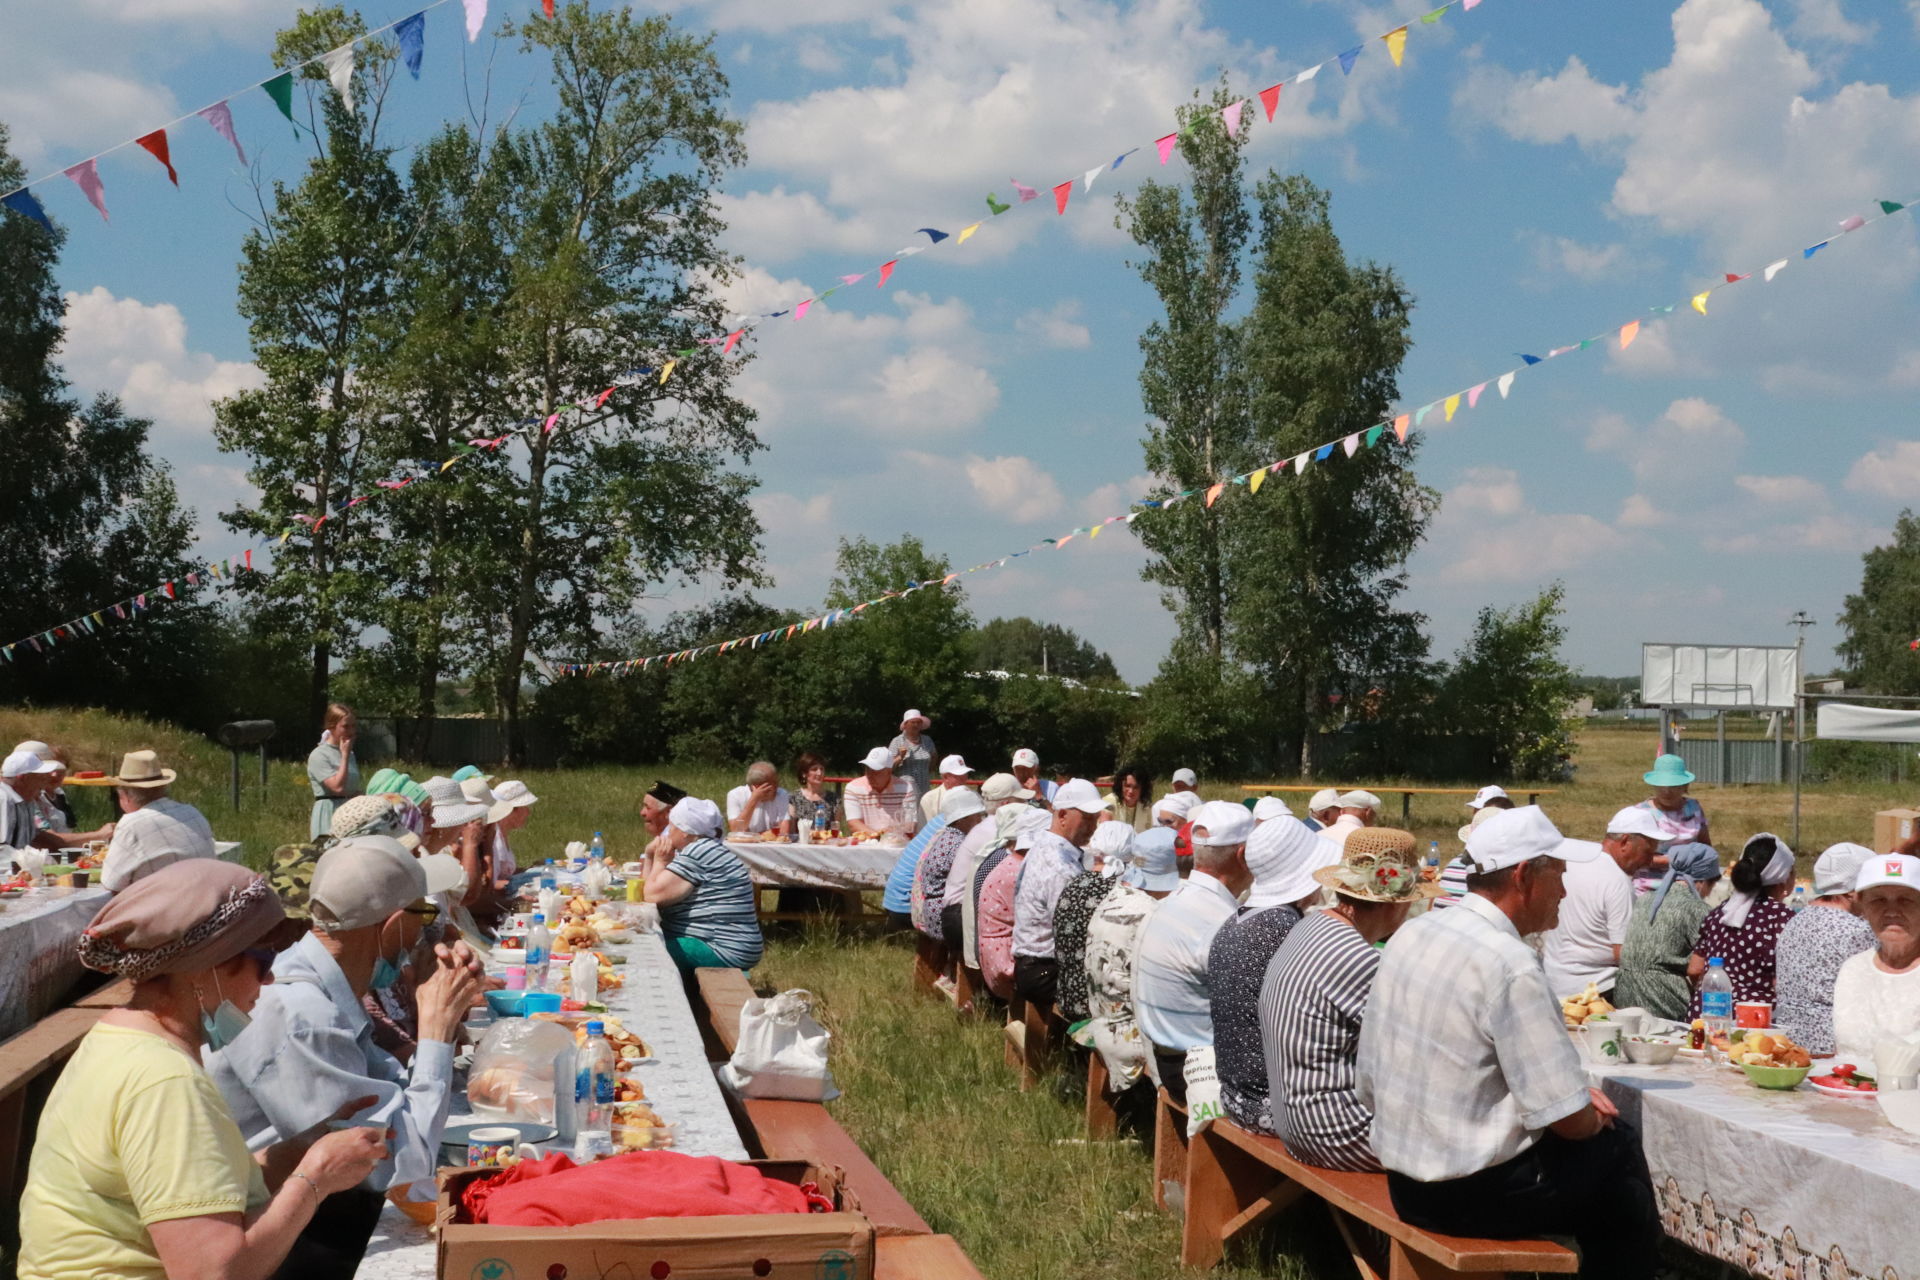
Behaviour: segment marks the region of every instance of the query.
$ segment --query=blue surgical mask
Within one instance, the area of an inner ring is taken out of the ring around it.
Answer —
[[[383,956],[378,958],[371,979],[371,987],[376,990],[384,990],[393,986],[400,977],[400,969]]]
[[[217,1052],[231,1044],[250,1024],[250,1017],[222,995],[220,1003],[210,1015],[203,1008],[200,1018],[204,1043],[209,1051]],[[215,982],[218,993],[218,979],[216,975]]]

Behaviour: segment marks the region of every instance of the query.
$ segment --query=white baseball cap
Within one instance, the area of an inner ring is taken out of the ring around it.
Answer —
[[[1027,807],[1018,814],[1015,820],[1012,845],[1015,850],[1029,850],[1038,835],[1049,830],[1053,822],[1052,814],[1044,809]]]
[[[1150,812],[1154,822],[1163,823],[1169,818],[1175,819],[1172,825],[1177,826],[1204,802],[1196,792],[1177,792],[1164,797],[1153,805]]]
[[[983,799],[989,802],[1002,803],[1012,800],[1030,800],[1034,798],[1034,792],[1020,786],[1018,780],[1008,773],[996,773],[987,778],[980,789]]]
[[[943,776],[969,776],[972,772],[971,768],[959,754],[951,754],[941,760],[938,769],[939,774]]]
[[[425,875],[428,895],[464,889],[467,880],[465,868],[457,858],[444,852],[420,855],[418,860]]]
[[[1876,887],[1890,885],[1920,891],[1920,860],[1910,856],[1896,854],[1874,855],[1861,866],[1855,886],[1857,893]]]
[[[1618,810],[1609,821],[1606,828],[1607,835],[1639,835],[1658,843],[1666,843],[1669,838],[1661,829],[1652,811],[1637,804]]]
[[[864,756],[860,762],[864,770],[873,771],[890,771],[893,764],[893,755],[886,747],[875,747]]]
[[[1014,753],[1011,761],[1012,767],[1038,768],[1040,762],[1037,753],[1031,749],[1021,748]]]
[[[1364,790],[1353,790],[1338,796],[1337,803],[1342,808],[1357,808],[1378,811],[1382,802],[1378,796]]]
[[[947,790],[938,812],[950,822],[972,815],[986,813],[986,804],[977,790],[969,785]]]
[[[1475,823],[1468,833],[1466,844],[1470,872],[1484,873],[1501,870],[1541,857],[1560,857],[1577,862],[1589,861],[1601,853],[1598,844],[1567,840],[1538,806],[1525,806],[1498,812],[1491,818]]]
[[[1190,768],[1179,768],[1172,775],[1172,782],[1176,784],[1183,783],[1190,786],[1197,785],[1197,777],[1194,770]]]
[[[1316,813],[1326,809],[1340,807],[1341,803],[1340,793],[1332,788],[1323,788],[1311,796],[1307,804],[1309,813]]]
[[[486,821],[490,824],[496,824],[509,815],[513,808],[513,804],[499,799],[484,777],[475,776],[462,780],[459,784],[462,794],[468,802],[485,808]]]
[[[44,761],[36,752],[16,750],[0,762],[0,777],[13,778],[34,774],[48,774],[56,772],[62,767],[56,762]]]
[[[1294,816],[1289,806],[1280,797],[1268,795],[1257,800],[1252,811],[1256,823],[1263,823],[1276,818]]]
[[[1468,803],[1466,807],[1473,810],[1478,810],[1486,806],[1489,802],[1499,799],[1510,799],[1508,794],[1500,785],[1494,784],[1482,787]]]
[[[315,923],[328,932],[348,932],[383,923],[393,914],[430,895],[426,866],[390,837],[368,835],[351,838],[329,847],[314,864],[309,889],[310,912]]]
[[[1079,778],[1074,778],[1058,787],[1053,798],[1054,810],[1075,809],[1084,812],[1098,814],[1106,811],[1107,805],[1092,782]]]
[[[1244,805],[1226,801],[1211,801],[1203,804],[1193,811],[1191,819],[1194,827],[1193,844],[1214,847],[1229,847],[1246,843],[1255,830],[1254,816]],[[1203,827],[1207,833],[1204,837],[1198,833]]]

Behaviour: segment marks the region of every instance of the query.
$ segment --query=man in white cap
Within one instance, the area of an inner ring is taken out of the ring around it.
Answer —
[[[1567,860],[1598,857],[1598,846],[1566,840],[1537,806],[1505,811],[1469,832],[1469,893],[1455,910],[1425,913],[1402,928],[1383,954],[1360,1031],[1355,1097],[1373,1113],[1370,1144],[1385,1169],[1394,1210],[1408,1224],[1446,1234],[1500,1239],[1570,1234],[1580,1246],[1583,1274],[1613,1280],[1653,1280],[1662,1233],[1651,1181],[1637,1134],[1617,1119],[1617,1109],[1588,1080],[1527,935],[1551,929],[1557,921]]]
[[[1375,824],[1381,802],[1378,796],[1363,790],[1354,790],[1338,795],[1338,816],[1316,834],[1334,845],[1336,850],[1343,848],[1347,836],[1352,832]]]
[[[1470,810],[1478,811],[1484,808],[1509,809],[1516,807],[1514,802],[1505,790],[1497,784],[1491,784],[1481,788],[1467,805]]]
[[[1246,844],[1245,861],[1253,880],[1245,905],[1217,931],[1206,959],[1217,1075],[1221,1086],[1221,1103],[1230,1118],[1253,1133],[1274,1133],[1258,1007],[1261,988],[1269,963],[1305,910],[1322,897],[1314,872],[1338,861],[1338,854],[1292,817],[1280,817],[1256,825]]]
[[[758,923],[757,898],[750,871],[737,853],[721,840],[724,825],[719,808],[710,801],[690,796],[678,800],[669,812],[668,829],[647,856],[644,886],[646,900],[660,906],[662,938],[671,957],[683,973],[702,967],[749,969],[760,961],[764,940]]]
[[[1173,792],[1197,792],[1197,775],[1193,769],[1183,767],[1174,771],[1171,778],[1171,787]]]
[[[1253,884],[1247,864],[1246,845],[1254,830],[1252,815],[1243,805],[1215,800],[1201,805],[1192,816],[1193,869],[1179,890],[1166,900],[1142,928],[1133,971],[1133,1008],[1140,1029],[1156,1052],[1158,1081],[1178,1099],[1185,1099],[1184,1062],[1187,1050],[1212,1045],[1211,999],[1206,960],[1216,932],[1239,910],[1238,896]]]
[[[64,767],[56,761],[44,760],[34,752],[15,750],[0,761],[0,849],[19,850],[31,847],[56,850],[80,846],[89,839],[108,838],[114,833],[114,824],[108,824],[97,832],[68,833],[40,827],[35,820],[38,799],[50,789]],[[0,860],[9,855],[0,852]]]
[[[1022,748],[1014,751],[1011,763],[1011,774],[1021,788],[1031,791],[1051,804],[1058,783],[1042,778],[1039,772],[1040,760],[1036,752],[1028,748]]]
[[[1285,801],[1277,796],[1269,795],[1258,799],[1251,810],[1257,826],[1278,818],[1295,816]],[[1306,827],[1310,835],[1315,829]]]
[[[913,799],[917,801],[929,789],[932,765],[938,757],[938,751],[933,741],[924,731],[930,727],[930,719],[917,709],[909,709],[903,715],[899,733],[888,745],[890,770],[908,780]]]
[[[792,819],[788,791],[780,786],[778,770],[771,762],[758,761],[748,767],[743,785],[732,788],[726,795],[726,818],[728,831],[756,834],[772,832],[786,839],[792,835]]]
[[[119,773],[112,780],[124,814],[116,823],[101,872],[101,886],[116,893],[135,881],[177,860],[215,857],[214,837],[207,820],[196,807],[170,797],[169,790],[177,772],[161,766],[153,750],[129,752],[123,759]]]
[[[1098,789],[1088,779],[1074,778],[1059,788],[1055,795],[1053,820],[1048,830],[1037,835],[1030,848],[1015,891],[1013,942],[1015,990],[1022,998],[1044,1010],[1054,1005],[1058,992],[1058,964],[1055,954],[1054,915],[1062,890],[1082,869],[1082,850],[1107,812]]]
[[[847,784],[843,794],[843,819],[850,833],[910,833],[916,825],[915,793],[910,781],[894,773],[894,756],[887,748],[875,747],[860,761],[864,775]]]
[[[972,770],[961,755],[951,754],[944,757],[938,765],[940,785],[929,790],[920,798],[919,805],[923,821],[930,821],[941,812],[943,804],[953,791],[970,789]]]
[[[1776,986],[1771,1022],[1816,1057],[1834,1053],[1833,997],[1841,968],[1850,957],[1875,946],[1873,929],[1856,913],[1859,869],[1875,856],[1871,850],[1854,843],[1839,843],[1825,849],[1813,866],[1813,900],[1782,928],[1776,946]]]
[[[1332,824],[1340,815],[1340,794],[1335,788],[1322,788],[1311,796],[1306,805],[1308,817],[1302,821],[1311,831],[1318,831]]]
[[[314,866],[308,899],[313,931],[279,957],[244,1030],[226,1045],[209,1044],[208,1068],[251,1150],[286,1141],[328,1122],[355,1100],[373,1098],[372,1106],[353,1115],[354,1123],[389,1131],[389,1155],[359,1187],[325,1199],[293,1248],[311,1274],[351,1275],[362,1257],[390,1187],[433,1179],[450,1098],[453,1046],[467,1012],[484,988],[484,968],[464,944],[438,945],[424,957],[415,950],[436,911],[429,899],[459,880],[459,866],[446,856],[417,859],[391,837],[363,836],[333,845]],[[362,996],[397,981],[410,953],[421,975],[415,987],[418,1042],[410,1069],[376,1046]]]
[[[1633,877],[1650,865],[1662,835],[1651,811],[1635,806],[1619,810],[1608,823],[1606,838],[1597,848],[1599,854],[1579,861],[1571,859],[1564,880],[1565,897],[1560,907],[1558,924],[1541,938],[1541,955],[1549,987],[1557,1000],[1579,994],[1591,985],[1611,1002],[1634,902]],[[1591,842],[1568,842],[1590,847]]]

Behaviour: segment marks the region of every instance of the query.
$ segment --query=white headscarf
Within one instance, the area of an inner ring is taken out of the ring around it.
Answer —
[[[1083,853],[1083,866],[1089,870],[1093,869],[1096,859],[1105,859],[1102,868],[1107,877],[1118,876],[1124,861],[1122,855],[1131,842],[1134,833],[1130,825],[1120,821],[1106,821],[1097,825]]]
[[[674,827],[698,837],[716,837],[724,825],[719,809],[713,802],[688,795],[676,802],[669,812],[668,821]]]
[[[1762,832],[1751,837],[1743,848],[1743,860],[1747,849],[1760,839],[1772,839],[1775,845],[1774,853],[1761,874],[1762,889],[1789,882],[1793,879],[1795,868],[1794,854],[1785,841],[1769,833]],[[1722,921],[1727,927],[1735,929],[1743,928],[1750,912],[1760,895],[1736,891],[1722,907]]]

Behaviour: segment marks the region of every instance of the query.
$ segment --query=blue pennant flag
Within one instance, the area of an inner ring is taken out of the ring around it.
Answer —
[[[405,64],[414,79],[419,80],[423,53],[425,16],[422,11],[402,20],[395,25],[394,32]]]
[[[1315,453],[1315,459],[1319,461],[1325,461],[1331,454],[1336,445],[1329,443],[1319,448]]]
[[[937,244],[949,237],[949,233],[929,227],[918,228],[919,233],[927,234],[930,238],[931,243]]]
[[[1538,364],[1542,362],[1542,358],[1537,356],[1523,353],[1518,353],[1525,364],[1530,366]]]
[[[1350,74],[1353,66],[1358,57],[1362,53],[1364,46],[1356,46],[1339,54],[1338,59],[1344,74]]]
[[[39,223],[49,231],[54,231],[54,227],[37,198],[28,190],[23,188],[0,198],[0,204]]]

